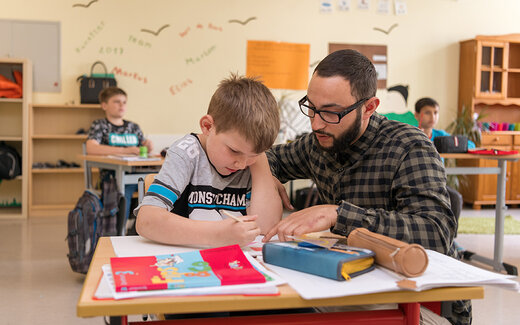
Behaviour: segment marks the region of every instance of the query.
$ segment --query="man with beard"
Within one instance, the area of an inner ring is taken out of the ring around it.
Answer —
[[[289,240],[290,236],[329,229],[334,233],[346,236],[354,229],[360,227],[409,243],[416,243],[433,250],[452,256],[456,254],[453,244],[456,221],[450,207],[444,166],[434,146],[421,130],[409,125],[395,121],[391,121],[375,112],[380,100],[376,97],[377,77],[374,66],[364,55],[352,50],[341,50],[330,54],[316,66],[309,84],[307,94],[299,102],[302,113],[309,117],[313,132],[290,143],[274,146],[267,153],[273,176],[278,179],[279,191],[286,207],[291,205],[281,183],[297,179],[310,179],[316,184],[322,205],[313,206],[290,214],[268,232],[263,241],[277,234],[281,241]],[[452,322],[471,323],[471,308],[469,302],[456,302]]]

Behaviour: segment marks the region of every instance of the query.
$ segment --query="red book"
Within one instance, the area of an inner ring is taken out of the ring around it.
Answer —
[[[468,151],[467,152],[472,154],[489,155],[513,155],[518,154],[518,151],[514,150],[507,150],[489,149],[468,149]]]
[[[176,289],[180,288],[203,287],[267,282],[264,275],[255,269],[250,263],[238,245],[228,246],[176,254],[136,257],[121,257],[111,258],[111,266],[117,292],[149,290]]]

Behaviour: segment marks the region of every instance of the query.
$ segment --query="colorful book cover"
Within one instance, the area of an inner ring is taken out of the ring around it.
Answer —
[[[263,256],[264,262],[275,265],[340,281],[346,280],[374,269],[374,254],[371,250],[335,244],[332,248],[329,249],[310,244],[304,244],[296,242],[282,242],[280,243],[266,243],[263,247]]]
[[[189,252],[153,256],[131,257],[112,257],[110,262],[117,292],[187,288],[217,286],[241,284],[260,283],[266,282],[266,278],[252,266],[238,245],[228,246]]]

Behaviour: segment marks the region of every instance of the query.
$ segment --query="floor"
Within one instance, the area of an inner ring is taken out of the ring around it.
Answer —
[[[71,271],[66,257],[67,247],[65,239],[66,233],[66,222],[64,218],[50,218],[40,219],[36,218],[28,221],[10,220],[0,220],[0,323],[16,325],[21,324],[104,324],[102,317],[84,319],[76,317],[75,308],[81,289],[84,277]],[[474,324],[517,324],[520,317],[520,294],[496,288],[485,288],[485,299],[473,301]],[[463,247],[489,257],[492,257],[493,235],[459,235],[456,240]],[[504,261],[520,268],[520,236],[505,235]],[[494,216],[494,209],[484,209],[479,211],[464,210],[461,216]],[[506,213],[520,220],[520,210],[510,210]]]

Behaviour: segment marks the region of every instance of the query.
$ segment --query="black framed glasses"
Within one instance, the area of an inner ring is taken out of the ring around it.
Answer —
[[[317,110],[316,107],[308,105],[310,104],[306,95],[298,101],[301,112],[305,115],[312,118],[317,114],[321,117],[322,120],[328,123],[334,124],[338,124],[342,118],[357,108],[371,98],[365,98],[361,99],[352,105],[346,107],[340,112],[336,112],[324,110]]]

